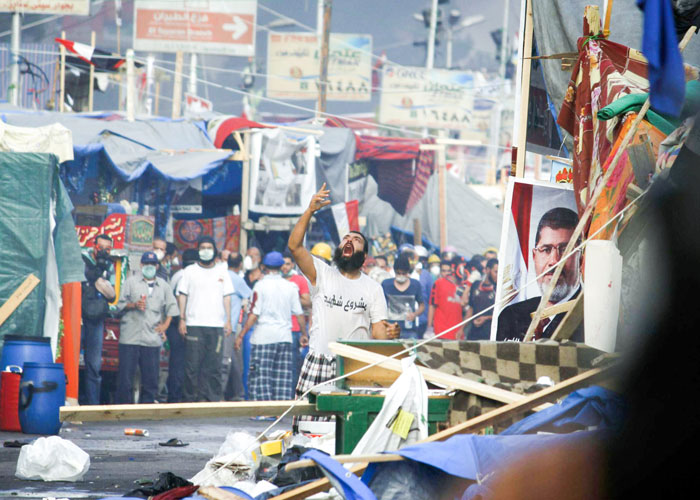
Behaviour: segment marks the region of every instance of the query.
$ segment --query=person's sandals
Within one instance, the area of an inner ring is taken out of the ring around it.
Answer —
[[[158,443],[160,446],[173,447],[179,447],[188,446],[188,443],[184,443],[184,442],[177,438],[172,438],[166,442],[162,442]]]

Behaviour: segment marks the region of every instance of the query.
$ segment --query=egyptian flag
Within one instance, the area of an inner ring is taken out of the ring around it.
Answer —
[[[63,39],[55,38],[56,42],[64,46],[70,53],[75,54],[75,56],[68,55],[66,59],[67,63],[83,69],[89,69],[90,66],[94,66],[96,71],[107,71],[116,72],[126,61],[122,56],[113,54],[97,48],[81,43]],[[135,63],[137,67],[142,66],[142,63]]]
[[[332,242],[337,246],[340,242],[341,238],[351,231],[360,231],[359,222],[359,204],[358,200],[352,200],[348,202],[335,204],[318,211],[315,215],[316,219],[320,224],[324,234],[325,239]]]

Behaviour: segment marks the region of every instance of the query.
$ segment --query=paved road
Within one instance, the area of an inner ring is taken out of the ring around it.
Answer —
[[[171,472],[187,480],[200,471],[224,441],[227,433],[232,430],[245,431],[254,434],[265,429],[270,422],[255,422],[245,418],[176,420],[164,421],[90,422],[79,425],[65,423],[61,430],[60,436],[73,442],[90,455],[91,465],[83,481],[74,483],[33,481],[21,480],[14,476],[19,449],[0,447],[0,498],[22,499],[51,497],[76,499],[81,498],[102,498],[108,496],[120,496],[137,487],[134,481],[140,478],[155,478],[161,472]],[[19,433],[0,432],[0,442],[16,440],[30,440],[38,437]],[[149,437],[124,436],[124,429],[128,427],[143,428],[149,431]],[[174,437],[190,444],[182,448],[162,447],[157,444]],[[277,428],[291,430],[291,417],[280,422]]]

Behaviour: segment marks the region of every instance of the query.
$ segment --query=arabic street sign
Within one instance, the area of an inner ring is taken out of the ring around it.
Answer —
[[[136,0],[134,11],[134,49],[141,51],[172,52],[179,51],[236,56],[255,56],[255,31],[257,0]]]
[[[89,15],[89,0],[0,0],[0,12],[18,12],[26,14],[53,14],[76,15]]]

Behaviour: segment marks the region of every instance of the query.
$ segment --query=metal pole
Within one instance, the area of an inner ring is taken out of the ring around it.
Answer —
[[[192,52],[190,60],[190,72],[188,86],[188,92],[192,95],[197,96],[197,54]]]
[[[434,54],[437,22],[438,0],[432,0],[431,14],[430,21],[430,28],[428,40],[426,63],[426,68],[431,70],[434,66]]]
[[[127,49],[126,54],[126,88],[126,112],[128,121],[134,121],[135,117],[135,98],[136,100],[135,91],[135,72],[134,53],[133,49]]]
[[[506,71],[506,59],[508,51],[507,48],[508,45],[509,31],[508,25],[509,21],[509,8],[510,0],[505,0],[502,34],[501,38],[500,57],[500,63],[499,74],[503,80],[505,79]]]
[[[154,112],[154,103],[153,90],[155,78],[155,67],[154,69],[155,59],[152,54],[148,54],[146,61],[146,97],[145,101],[146,105],[146,113],[150,116],[152,116]],[[155,106],[157,109],[157,104]]]
[[[10,101],[14,106],[19,106],[20,82],[19,60],[20,54],[21,21],[21,14],[18,12],[14,12],[12,19],[11,46],[11,96]]]
[[[65,108],[65,72],[66,50],[65,46],[61,43],[59,48],[60,54],[60,83],[59,104],[58,108],[60,112],[64,112]],[[65,31],[61,31],[61,38],[65,40]]]
[[[89,84],[88,109],[89,113],[93,111],[94,93],[94,65],[90,64],[89,73]],[[96,38],[95,31],[91,31],[91,45],[93,50],[96,44]]]
[[[453,39],[453,29],[450,25],[446,29],[447,36],[446,45],[446,68],[449,69],[452,67],[452,61]]]

